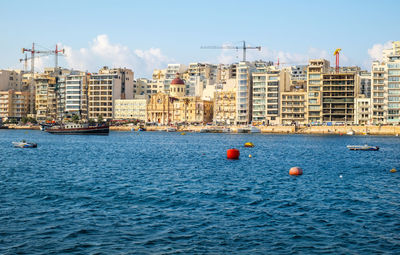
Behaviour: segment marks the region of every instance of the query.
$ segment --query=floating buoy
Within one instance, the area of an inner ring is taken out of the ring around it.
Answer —
[[[186,133],[184,132],[182,132],[181,135],[186,135]]]
[[[290,175],[293,175],[298,176],[303,174],[303,172],[301,168],[299,167],[292,167],[289,172]]]
[[[254,144],[250,142],[248,142],[243,145],[246,147],[254,147]]]
[[[252,156],[253,155],[249,154],[249,158],[252,158]]]
[[[398,171],[394,168],[389,171],[392,173],[394,173]]]
[[[237,149],[233,149],[235,148],[231,149],[228,149],[227,152],[227,158],[230,159],[239,159],[240,153],[241,152]]]
[[[342,178],[344,176],[341,175],[338,177]]]

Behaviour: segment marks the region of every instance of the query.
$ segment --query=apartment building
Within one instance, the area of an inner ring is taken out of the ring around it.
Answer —
[[[35,77],[34,81],[35,87],[35,105],[36,119],[39,121],[44,121],[48,119],[57,120],[57,81],[56,77],[53,77],[47,74],[42,74]]]
[[[297,65],[295,66],[291,66],[290,69],[290,79],[293,80],[307,80],[307,65]]]
[[[371,78],[372,82],[371,83],[372,91],[371,96],[372,102],[372,122],[375,124],[400,124],[400,41],[392,42],[392,48],[383,50],[383,58],[382,62],[376,61],[372,62]]]
[[[131,69],[119,68],[109,69],[108,67],[104,67],[96,74],[92,74],[89,81],[89,119],[97,119],[100,115],[104,119],[110,120],[114,118],[114,101],[118,99],[132,99],[133,95],[134,75]]]
[[[372,119],[373,124],[387,124],[387,91],[385,94],[385,79],[386,65],[377,61],[372,62],[371,79],[371,87]]]
[[[214,102],[213,111],[214,109],[213,118],[213,122],[218,125],[232,125],[235,123],[236,117],[236,91],[234,90],[226,91],[220,90],[214,92]]]
[[[366,71],[363,71],[359,73],[359,84],[358,89],[359,87],[358,94],[361,95],[365,95],[365,97],[370,98],[371,98],[371,73]]]
[[[328,71],[330,66],[329,60],[321,59],[317,59],[315,60],[310,60],[307,70],[307,99],[308,123],[323,123],[322,116],[322,74]]]
[[[371,98],[365,97],[367,96],[363,94],[359,94],[355,99],[355,104],[354,123],[357,125],[370,125],[372,122],[372,113],[371,102]]]
[[[201,124],[212,122],[213,118],[213,102],[211,101],[203,100],[199,97],[194,96],[190,97],[185,96],[174,101],[174,112],[173,117],[174,115],[173,122],[176,123]]]
[[[65,108],[65,113],[66,117],[71,117],[74,115],[78,115],[82,119],[88,119],[88,82],[90,78],[90,74],[83,72],[74,72],[66,77],[65,80],[66,85],[65,88],[65,94],[66,99]]]
[[[133,90],[133,97],[136,98],[140,98],[144,97],[147,99],[148,99],[152,96],[151,95],[158,93],[156,92],[159,92],[157,82],[153,80],[144,78],[140,78],[134,81]]]
[[[22,89],[22,72],[18,70],[0,70],[0,91],[10,91],[8,90],[21,91]]]
[[[273,66],[267,66],[267,63],[259,62],[255,62],[256,68],[252,75],[252,121],[253,123],[260,124],[276,125],[279,124],[279,105],[280,87],[285,85],[281,83],[281,79],[285,84],[285,74],[287,77],[287,72],[281,72],[277,67]]]
[[[347,72],[340,70],[339,72],[335,72],[332,70],[331,72],[322,74],[322,94],[322,120],[324,123],[328,122],[337,123],[354,124],[354,120],[355,98],[357,94],[358,89],[356,85],[358,81],[357,80],[357,73],[353,71]]]
[[[203,97],[202,93],[204,89],[206,89],[207,84],[215,84],[217,75],[217,70],[218,66],[217,65],[198,63],[190,63],[187,71],[186,88],[186,96],[196,96]]]
[[[128,99],[119,99],[115,100],[115,116],[114,118],[118,120],[135,120],[146,121],[147,117],[147,99],[143,97],[144,98]]]
[[[6,91],[0,91],[0,120],[13,119],[19,120],[23,117],[27,116],[29,109],[29,92],[26,91],[24,92],[12,90]]]
[[[237,110],[236,117],[236,125],[246,125],[251,123],[252,119],[252,74],[255,69],[254,63],[246,62],[241,62],[237,65],[236,78],[237,89],[236,92],[236,112]]]

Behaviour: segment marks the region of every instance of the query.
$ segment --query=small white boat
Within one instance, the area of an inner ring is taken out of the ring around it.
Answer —
[[[37,148],[37,144],[35,143],[29,143],[25,141],[20,141],[22,142],[12,142],[13,146],[16,148]]]
[[[348,131],[346,134],[349,135],[355,135],[355,131],[353,130]]]
[[[250,133],[261,133],[261,129],[260,129],[256,127],[252,126],[250,129]]]
[[[178,129],[174,127],[170,127],[166,129],[166,132],[176,132],[177,130]]]
[[[222,131],[222,133],[230,133],[233,131],[229,128],[223,128]]]
[[[366,144],[367,145],[347,145],[347,148],[350,150],[354,150],[371,151],[378,151],[379,149],[379,147],[377,146],[370,146]]]
[[[238,128],[237,131],[239,133],[261,133],[261,129],[260,129],[256,127],[253,126],[251,127]]]

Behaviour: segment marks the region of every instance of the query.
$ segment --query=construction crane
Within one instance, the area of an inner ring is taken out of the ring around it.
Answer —
[[[253,47],[246,46],[246,42],[242,40],[243,44],[242,46],[229,46],[231,45],[223,46],[201,46],[201,49],[235,49],[237,50],[242,49],[243,53],[243,61],[246,61],[246,51],[249,49],[259,49],[257,50],[261,51],[261,46]]]
[[[336,57],[336,71],[338,74],[339,70],[339,54],[341,50],[341,48],[339,48],[335,50],[334,54]]]
[[[26,53],[24,59],[20,59],[20,62],[25,61],[24,68],[25,66],[25,70],[27,70],[27,60],[30,59],[31,61],[31,73],[32,77],[31,77],[30,98],[30,113],[33,114],[34,112],[34,97],[33,99],[34,91],[34,59],[43,56],[51,55],[55,54],[55,69],[57,69],[58,65],[58,54],[60,53],[64,54],[65,50],[63,49],[59,50],[57,44],[55,50],[41,51],[35,49],[35,43],[32,43],[32,49],[22,48],[22,53],[29,52],[31,53],[31,57],[28,58]],[[43,55],[38,55],[41,54]]]

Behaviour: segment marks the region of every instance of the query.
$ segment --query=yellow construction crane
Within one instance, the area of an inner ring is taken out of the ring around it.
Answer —
[[[339,72],[339,54],[341,50],[341,48],[337,48],[334,53],[334,54],[336,57],[336,72]]]
[[[259,49],[257,50],[261,51],[261,46],[252,47],[246,46],[246,42],[242,40],[243,44],[242,46],[232,46],[228,45],[224,46],[201,46],[201,49],[235,49],[237,50],[242,49],[243,53],[243,61],[246,61],[246,51],[249,49]]]

